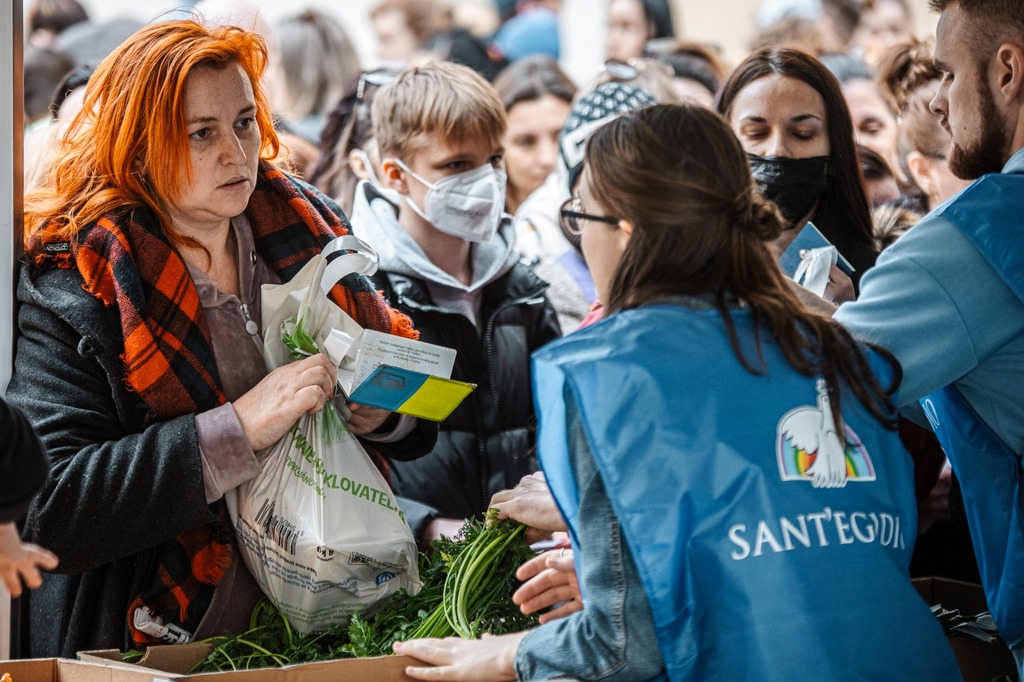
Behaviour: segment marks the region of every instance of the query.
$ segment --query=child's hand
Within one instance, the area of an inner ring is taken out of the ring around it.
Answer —
[[[22,592],[22,583],[33,590],[41,585],[42,579],[39,569],[52,570],[58,566],[58,559],[54,554],[33,544],[22,542],[13,523],[0,524],[0,578],[13,598],[18,598]]]

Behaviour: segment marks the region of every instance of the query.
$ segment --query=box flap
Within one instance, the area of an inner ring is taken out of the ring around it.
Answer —
[[[57,676],[57,658],[49,659],[32,659],[0,661],[0,678],[6,673],[10,674],[14,682],[56,682]]]
[[[111,658],[111,650],[79,652],[81,661],[112,670],[130,673],[136,676],[87,678],[85,682],[152,682],[166,680],[215,680],[221,682],[358,682],[369,680],[376,682],[413,682],[404,671],[413,659],[396,655],[371,658],[346,659],[298,664],[278,668],[187,674],[190,670],[210,653],[213,645],[203,642],[186,644],[151,646],[137,664],[124,663],[119,652],[112,650],[116,660]],[[38,678],[25,676],[32,681]],[[25,682],[16,678],[13,682]],[[52,682],[61,682],[54,677]]]
[[[86,651],[78,652],[78,657],[81,661],[94,662],[105,662],[136,670],[139,666],[152,670],[162,671],[176,676],[185,675],[197,664],[209,655],[213,648],[211,644],[203,642],[174,645],[158,645],[149,647],[140,660],[135,663],[124,663],[121,653],[115,649]]]

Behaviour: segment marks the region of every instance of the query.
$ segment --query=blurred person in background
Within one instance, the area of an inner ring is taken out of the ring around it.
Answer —
[[[679,101],[696,103],[712,109],[715,95],[728,74],[728,70],[713,48],[705,44],[693,42],[678,42],[664,50],[656,52],[653,56],[669,65],[672,69],[673,87]]]
[[[359,181],[367,181],[378,190],[382,187],[380,161],[373,130],[372,115],[372,100],[378,89],[390,82],[397,76],[397,72],[386,68],[368,71],[360,74],[358,80],[337,104],[329,115],[320,140],[320,154],[318,162],[309,179],[312,184],[337,201],[347,215],[352,215]]]
[[[380,0],[371,9],[370,16],[376,39],[376,56],[383,66],[400,69],[426,60],[431,55],[423,49],[426,41],[448,25],[449,18],[438,0]]]
[[[849,49],[859,53],[870,64],[877,65],[883,54],[895,45],[905,43],[914,38],[913,31],[913,18],[908,0],[864,0],[859,21],[850,40]]]
[[[563,127],[559,140],[558,171],[550,176],[541,189],[530,196],[518,212],[517,226],[517,248],[525,261],[533,264],[538,275],[552,284],[549,295],[564,333],[572,332],[585,323],[600,319],[600,304],[593,278],[583,254],[579,235],[566,231],[564,221],[560,220],[560,210],[576,195],[582,168],[585,145],[594,132],[623,113],[655,104],[657,100],[652,94],[634,84],[614,81],[600,85],[578,96]]]
[[[864,190],[872,209],[899,201],[901,197],[900,187],[890,165],[872,149],[858,144],[857,150],[863,181]]]
[[[89,15],[83,6],[76,0],[31,0],[27,7],[26,18],[28,34],[27,41],[31,46],[38,48],[47,48],[53,46],[58,36],[69,27],[89,20]]]
[[[847,276],[834,265],[825,297],[844,301],[853,296],[861,276],[873,266],[877,256],[868,200],[864,191],[853,134],[852,121],[838,81],[815,57],[790,49],[766,49],[752,54],[737,67],[719,92],[716,104],[718,111],[728,119],[750,158],[755,179],[766,196],[777,204],[789,225],[775,245],[781,254],[808,222],[812,222],[854,268],[852,287]]]
[[[694,103],[709,109],[714,109],[714,96],[720,86],[721,81],[706,61],[697,57],[685,54],[668,54],[657,58],[672,67],[672,85],[675,95],[675,100],[681,103]]]
[[[494,86],[506,110],[508,125],[504,136],[505,166],[508,179],[505,203],[506,212],[515,215],[521,204],[548,179],[556,169],[559,151],[559,137],[570,111],[576,92],[575,86],[552,58],[544,55],[537,55],[516,61],[501,72],[494,82]]]
[[[951,138],[941,121],[930,109],[930,103],[940,86],[941,72],[934,64],[932,43],[914,40],[889,50],[880,63],[880,82],[899,119],[897,145],[897,155],[899,163],[918,191],[907,192],[922,202],[919,207],[922,212],[930,211],[969,185],[972,180],[959,178],[950,171],[948,159],[951,149]]]
[[[845,44],[832,18],[820,0],[762,0],[758,7],[755,17],[754,35],[750,42],[750,51],[755,52],[763,49],[778,48],[796,49],[812,55],[841,51]]]
[[[355,83],[361,69],[356,51],[344,26],[333,16],[319,10],[307,10],[274,23],[273,36],[275,49],[271,54],[267,86],[272,108],[279,118],[278,129],[298,135],[311,144],[317,144],[327,116],[346,90]]]
[[[679,103],[680,99],[679,89],[674,81],[674,71],[672,66],[664,61],[653,57],[638,57],[624,61],[610,60],[606,62],[596,76],[581,88],[581,92],[591,92],[601,85],[609,83],[620,83],[634,85],[653,95],[661,103]]]
[[[877,82],[875,72],[864,60],[849,54],[827,54],[819,58],[839,82],[852,119],[855,140],[857,144],[870,149],[889,165],[897,169],[897,137],[898,133],[896,117]]]
[[[75,66],[75,62],[65,54],[49,48],[39,48],[29,47],[26,51],[24,63],[24,123],[27,128],[40,121],[45,121],[51,117],[48,108],[54,90],[61,81]]]
[[[80,110],[84,99],[86,86],[94,70],[92,66],[81,66],[69,72],[54,90],[49,106],[50,118],[40,121],[38,125],[26,130],[24,141],[24,191],[29,192],[50,181],[49,174],[52,159],[58,150],[58,141],[70,122]]]
[[[608,24],[604,57],[608,60],[626,61],[647,55],[648,41],[675,37],[675,32],[670,4],[667,0],[611,0],[608,4]]]
[[[489,48],[511,63],[528,56],[536,54],[545,54],[557,61],[560,56],[559,20],[558,13],[561,7],[561,0],[519,0],[515,5],[516,14],[503,23],[493,36]]]
[[[380,0],[371,10],[371,18],[377,38],[377,57],[380,61],[380,66],[397,69],[423,64],[432,59],[448,61],[469,66],[490,82],[507,63],[501,55],[490,53],[484,40],[474,35],[467,28],[457,24],[452,5],[446,0]]]

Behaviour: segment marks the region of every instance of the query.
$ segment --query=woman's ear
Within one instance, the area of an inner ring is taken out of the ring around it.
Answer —
[[[370,171],[366,166],[365,157],[356,149],[352,149],[348,155],[348,164],[354,176],[360,180],[369,180],[371,176]]]
[[[404,171],[393,157],[388,157],[383,160],[381,165],[382,175],[382,181],[385,186],[398,192],[404,195],[409,194]]]
[[[908,153],[906,157],[906,163],[910,176],[917,185],[931,201],[934,197],[934,193],[936,189],[934,179],[932,175],[932,160],[915,150]]]

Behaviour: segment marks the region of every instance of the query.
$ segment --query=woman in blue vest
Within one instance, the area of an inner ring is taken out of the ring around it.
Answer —
[[[768,246],[785,226],[777,210],[755,191],[745,153],[723,117],[695,107],[654,106],[614,119],[590,138],[576,204],[562,211],[566,227],[579,233],[599,294],[611,314],[606,320],[547,346],[533,356],[535,398],[540,424],[538,451],[549,486],[571,533],[584,608],[526,633],[474,641],[424,640],[395,645],[395,650],[438,666],[409,668],[414,679],[484,680],[572,678],[590,680],[957,680],[960,673],[940,627],[909,581],[908,568],[917,524],[912,465],[894,430],[897,414],[887,392],[899,382],[899,368],[887,354],[857,343],[840,325],[807,310],[791,291]]]

